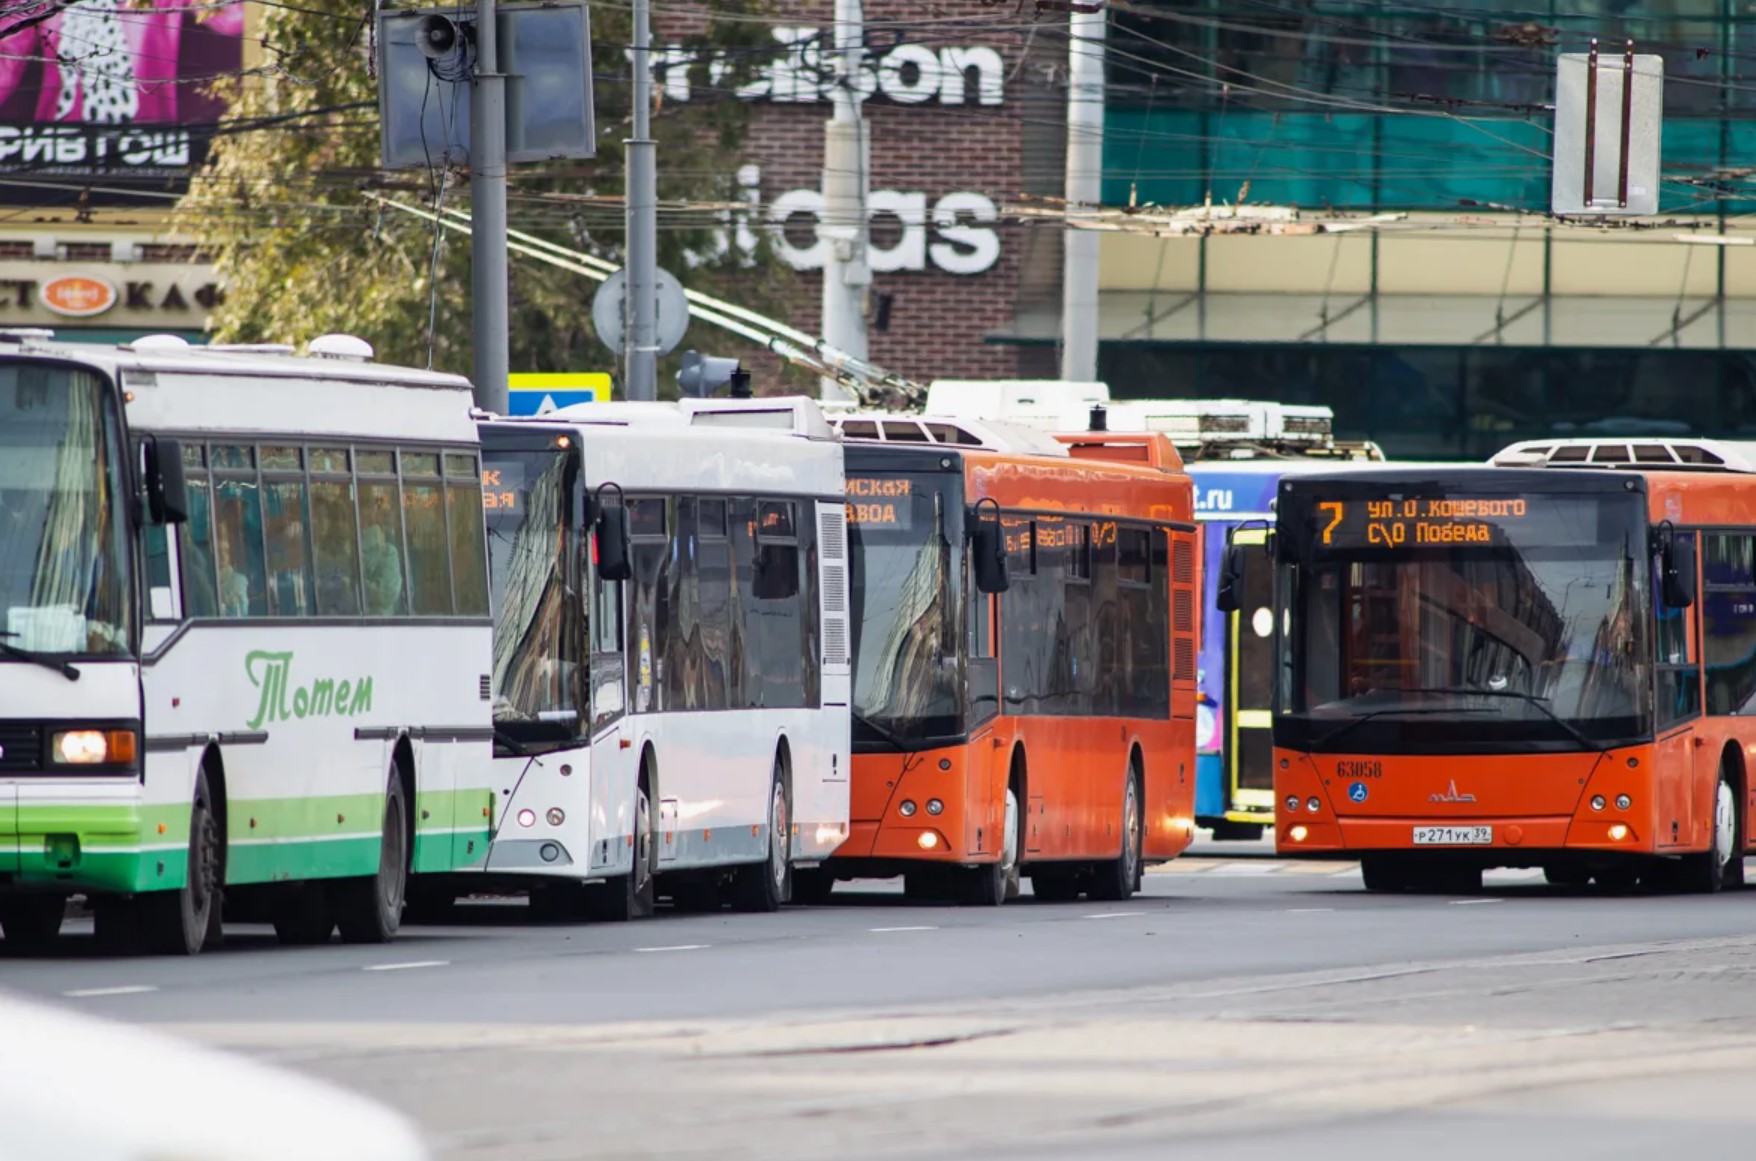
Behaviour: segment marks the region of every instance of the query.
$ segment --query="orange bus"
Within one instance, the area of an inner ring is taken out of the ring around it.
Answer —
[[[906,895],[994,906],[1017,896],[1023,876],[1040,899],[1126,899],[1140,887],[1143,866],[1179,855],[1193,835],[1195,660],[1199,590],[1192,487],[1174,448],[1163,435],[1107,433],[1062,437],[967,421],[861,416],[843,418],[848,498],[850,644],[854,666],[850,833],[830,861],[795,878],[797,897],[824,899],[837,880],[903,876]]]
[[[1742,881],[1751,807],[1746,755],[1755,757],[1756,631],[1756,471],[1735,445],[1673,440],[1549,440],[1513,445],[1489,466],[1303,475],[1280,481],[1274,542],[1280,663],[1273,723],[1277,849],[1281,854],[1359,858],[1367,889],[1469,891],[1489,867],[1541,868],[1552,883],[1624,890],[1639,886],[1710,892]],[[1265,549],[1238,545],[1228,551],[1226,573],[1233,576],[1241,552]]]

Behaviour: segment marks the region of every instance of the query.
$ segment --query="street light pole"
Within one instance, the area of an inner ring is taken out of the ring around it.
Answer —
[[[625,259],[627,274],[624,307],[624,336],[625,396],[633,401],[657,400],[657,316],[656,151],[650,128],[652,66],[649,0],[633,0],[632,71],[632,135],[626,142],[625,213]]]
[[[1104,121],[1106,5],[1091,11],[1075,8],[1070,16],[1068,133],[1065,190],[1068,220],[1088,216],[1101,199]],[[1067,381],[1096,382],[1098,366],[1099,233],[1070,227],[1064,233],[1063,313],[1061,377]]]
[[[869,353],[864,309],[871,278],[868,255],[869,156],[866,129],[861,113],[861,88],[864,47],[862,0],[834,0],[834,68],[833,115],[826,127],[822,189],[824,200],[822,231],[828,241],[821,296],[822,334],[826,343],[863,361]],[[842,401],[847,395],[832,379],[820,382],[820,395],[823,400]]]
[[[506,411],[510,377],[506,184],[507,180],[505,76],[500,73],[497,52],[495,0],[478,0],[476,25],[477,59],[471,101],[470,187],[474,228],[471,234],[474,392],[477,406],[500,415]]]

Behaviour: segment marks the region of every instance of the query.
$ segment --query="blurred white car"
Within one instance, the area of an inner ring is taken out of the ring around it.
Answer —
[[[378,1104],[335,1087],[247,1059],[147,1031],[0,994],[0,1161],[383,1161],[430,1161],[431,1155],[411,1122]]]

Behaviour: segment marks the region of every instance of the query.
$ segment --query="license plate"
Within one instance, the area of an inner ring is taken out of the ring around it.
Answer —
[[[1493,841],[1493,830],[1491,826],[1426,826],[1413,828],[1413,844],[1418,845],[1491,845]]]

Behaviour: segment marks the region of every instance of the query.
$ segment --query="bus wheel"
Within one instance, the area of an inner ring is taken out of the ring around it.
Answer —
[[[740,867],[734,872],[730,900],[734,910],[745,912],[773,912],[790,900],[792,884],[790,853],[791,814],[782,762],[777,754],[771,782],[768,853],[763,862]]]
[[[623,922],[652,915],[656,897],[656,845],[654,841],[654,825],[647,785],[644,780],[637,785],[634,806],[634,845],[630,874],[587,888],[586,911],[590,918],[611,922]]]
[[[385,943],[393,939],[399,927],[408,880],[409,856],[406,803],[401,777],[393,770],[387,784],[381,834],[379,867],[375,875],[333,881],[329,888],[331,908],[344,943],[365,944]]]
[[[65,913],[65,898],[58,895],[19,895],[0,898],[0,935],[4,936],[5,945],[12,951],[31,951],[46,947],[58,937]]]
[[[141,932],[149,950],[159,955],[196,955],[211,943],[219,942],[222,910],[222,836],[210,792],[208,776],[205,768],[197,776],[191,810],[185,886],[175,890],[150,892],[139,896]]]
[[[1131,764],[1126,786],[1122,814],[1121,851],[1115,860],[1101,863],[1094,868],[1088,893],[1092,900],[1119,901],[1132,897],[1139,879],[1143,838],[1138,766]]]
[[[812,905],[823,905],[830,902],[837,880],[834,874],[821,868],[814,869],[795,869],[793,880],[793,898],[795,902]]]
[[[1677,880],[1684,890],[1699,893],[1715,893],[1740,881],[1742,876],[1733,870],[1734,859],[1741,863],[1742,845],[1738,822],[1738,803],[1732,780],[1728,772],[1722,770],[1716,788],[1711,841],[1708,850],[1700,854],[1685,856],[1677,868]]]
[[[1001,852],[995,863],[982,865],[967,871],[962,901],[977,906],[996,906],[1017,898],[1020,891],[1018,802],[1015,790],[1009,786],[1006,792]]]

